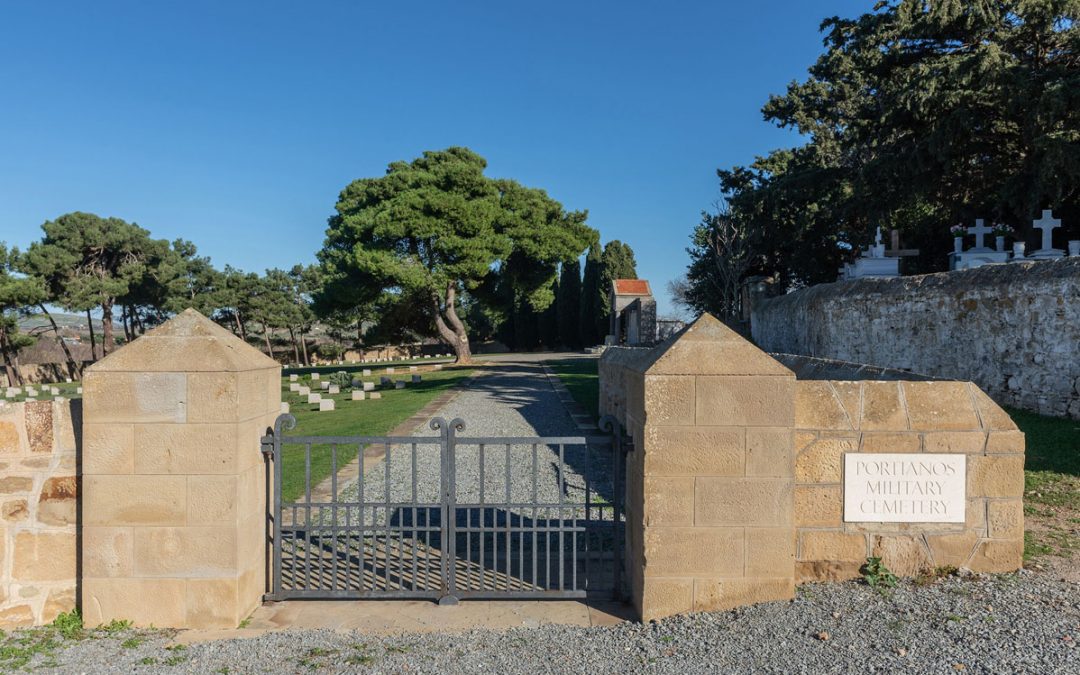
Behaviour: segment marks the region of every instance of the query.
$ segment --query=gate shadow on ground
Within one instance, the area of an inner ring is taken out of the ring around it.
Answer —
[[[425,594],[435,597],[448,591],[443,579],[454,573],[454,593],[463,596],[473,593],[569,594],[580,590],[601,598],[609,598],[615,593],[619,558],[611,507],[593,506],[591,517],[533,517],[495,507],[457,507],[454,534],[441,530],[442,508],[422,507],[397,509],[387,525],[367,523],[362,531],[358,524],[346,531],[330,531],[319,525],[290,528],[284,533],[282,575],[285,589],[297,591],[360,592],[383,596]],[[443,568],[445,554],[451,548],[454,552]],[[448,546],[443,545],[444,533],[454,541]]]

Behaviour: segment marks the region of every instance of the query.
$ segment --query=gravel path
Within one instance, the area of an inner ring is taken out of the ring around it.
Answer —
[[[559,446],[533,445],[486,445],[483,449],[483,477],[481,481],[481,447],[476,443],[458,443],[455,454],[456,497],[459,504],[540,502],[550,504],[564,503],[611,502],[611,450],[605,447],[590,448],[580,445],[563,445],[561,462]],[[504,364],[483,375],[435,414],[448,422],[458,417],[467,425],[458,435],[467,438],[555,436],[577,436],[581,434],[537,364]],[[363,485],[365,501],[413,502],[438,503],[442,472],[438,445],[421,443],[416,445],[415,460],[409,446],[392,446],[387,460],[368,470]],[[356,482],[342,489],[342,501],[357,501],[361,486]],[[415,429],[414,436],[430,437],[438,435],[425,423]],[[585,475],[590,478],[587,496]]]
[[[255,638],[194,645],[182,651],[166,651],[167,634],[149,634],[145,643],[127,649],[121,645],[131,632],[63,645],[50,657],[39,656],[29,665],[45,666],[46,673],[152,672],[237,673],[277,672],[464,673],[743,673],[1038,673],[1080,673],[1080,586],[1035,572],[990,577],[952,578],[922,588],[906,582],[885,598],[859,582],[801,586],[795,601],[764,604],[729,612],[695,614],[648,624],[625,623],[611,628],[577,628],[561,626],[447,634],[419,634],[385,638],[329,631],[281,632]]]

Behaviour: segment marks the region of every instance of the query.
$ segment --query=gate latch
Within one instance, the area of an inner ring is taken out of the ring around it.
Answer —
[[[261,444],[260,449],[262,454],[268,459],[272,457],[274,450],[274,436],[272,433],[268,433],[261,437]]]

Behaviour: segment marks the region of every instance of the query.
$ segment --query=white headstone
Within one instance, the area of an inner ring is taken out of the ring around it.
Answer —
[[[368,396],[372,399],[381,399],[381,393],[379,392],[371,392]]]
[[[280,412],[283,414],[288,414],[290,411],[290,407],[289,403],[285,402],[282,402],[281,405]]]
[[[290,374],[289,378],[291,383],[292,382],[297,382],[299,376],[296,374]]]
[[[301,396],[308,396],[310,393],[310,387],[302,386],[297,389],[297,393]]]
[[[395,369],[393,367],[390,367],[386,368],[386,373],[389,374],[393,374],[395,373]]]
[[[1061,220],[1054,218],[1051,210],[1044,210],[1040,219],[1033,222],[1033,228],[1042,230],[1042,244],[1040,249],[1030,253],[1028,257],[1046,259],[1059,258],[1064,256],[1064,251],[1060,249],[1053,249],[1052,238],[1053,230],[1061,226]]]
[[[410,366],[409,368],[410,372],[417,372],[418,369],[417,366]]]
[[[847,453],[844,457],[844,522],[905,522],[964,523],[966,519],[966,454],[887,454]]]
[[[324,381],[320,382],[320,388],[323,390],[327,390],[331,386],[329,382],[327,381]]]
[[[375,387],[375,382],[363,382],[362,387],[363,391],[367,392],[374,391]]]
[[[319,400],[319,411],[331,411],[335,410],[335,401],[332,399]]]
[[[976,223],[975,227],[967,228],[967,233],[975,235],[975,247],[968,250],[979,252],[985,251],[990,249],[984,245],[984,236],[993,232],[992,228],[986,227],[984,219],[976,219]]]
[[[307,395],[307,403],[312,404],[320,402],[322,399],[321,394],[315,393],[311,393]]]
[[[298,392],[301,386],[298,382],[292,382],[289,386],[289,390],[293,392]]]
[[[362,372],[362,376],[366,377],[370,377],[372,373],[373,372],[369,369],[363,369]]]
[[[364,391],[351,391],[351,400],[357,401],[358,400],[365,400],[366,395]]]
[[[310,379],[314,381],[318,381],[320,379],[320,375],[318,372],[314,372],[310,374]]]
[[[329,385],[327,392],[329,394],[338,394],[340,393],[340,389],[339,385]]]

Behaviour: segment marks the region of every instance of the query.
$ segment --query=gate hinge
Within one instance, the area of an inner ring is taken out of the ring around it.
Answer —
[[[268,458],[272,457],[274,450],[274,441],[275,439],[273,434],[269,433],[261,437],[261,441],[260,450],[263,455]]]

